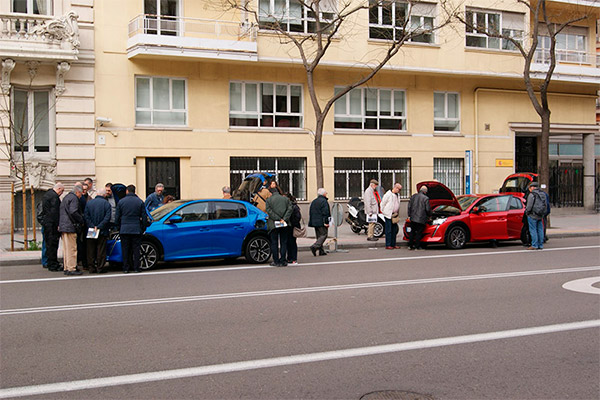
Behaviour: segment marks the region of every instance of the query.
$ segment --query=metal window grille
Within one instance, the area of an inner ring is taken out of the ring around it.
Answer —
[[[294,157],[281,157],[277,158],[263,157],[230,157],[230,186],[233,190],[237,188],[248,175],[258,172],[268,172],[274,174],[279,185],[283,192],[291,192],[298,201],[306,201],[306,158]]]
[[[459,195],[464,193],[464,159],[460,158],[434,158],[434,174],[433,172],[434,179],[442,183],[452,190],[455,195]]]
[[[402,198],[409,198],[410,192],[410,158],[384,158],[380,159],[372,158],[335,158],[334,163],[334,178],[335,182],[334,193],[335,200],[346,200],[356,197],[361,198],[365,189],[368,185],[371,179],[377,179],[385,191],[391,189],[394,183],[400,183],[403,187],[400,193]]]

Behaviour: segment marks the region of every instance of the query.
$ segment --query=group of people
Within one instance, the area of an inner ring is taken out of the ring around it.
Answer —
[[[59,182],[43,196],[40,216],[43,238],[42,265],[50,271],[64,271],[65,276],[81,275],[86,268],[91,273],[102,273],[107,272],[105,267],[108,237],[112,228],[119,229],[123,256],[123,272],[140,272],[140,254],[141,236],[149,222],[144,202],[135,194],[135,185],[127,185],[124,197],[119,200],[112,192],[113,185],[109,183],[96,191],[91,178],[87,178],[82,182],[76,182],[71,191],[61,199],[65,189],[64,185]],[[63,266],[58,262],[58,251],[59,239],[63,244]]]

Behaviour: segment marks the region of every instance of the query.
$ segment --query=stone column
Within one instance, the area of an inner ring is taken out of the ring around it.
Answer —
[[[583,202],[585,211],[594,211],[595,207],[595,134],[591,133],[589,134],[583,134],[583,168],[584,176],[583,181],[584,191]]]

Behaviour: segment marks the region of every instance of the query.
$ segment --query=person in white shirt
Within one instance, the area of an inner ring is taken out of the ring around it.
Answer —
[[[401,246],[397,246],[396,237],[399,230],[398,223],[400,219],[399,217],[400,197],[400,191],[402,188],[401,184],[395,183],[392,189],[387,191],[383,197],[380,205],[381,209],[381,213],[385,216],[385,227],[386,249],[399,249]]]

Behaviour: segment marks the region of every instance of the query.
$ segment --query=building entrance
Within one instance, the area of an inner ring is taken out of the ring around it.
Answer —
[[[163,196],[171,195],[180,200],[180,158],[146,158],[146,197],[154,192],[156,183],[162,183],[164,186]]]

